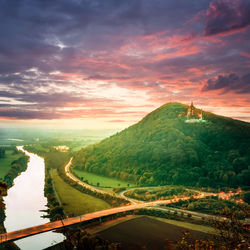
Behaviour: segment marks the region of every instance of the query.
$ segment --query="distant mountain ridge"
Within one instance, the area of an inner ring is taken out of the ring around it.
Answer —
[[[204,186],[218,187],[227,186],[235,187],[248,185],[248,181],[250,178],[250,123],[236,120],[226,117],[219,116],[209,112],[202,112],[204,119],[208,122],[204,123],[186,123],[186,116],[189,106],[179,103],[167,103],[149,114],[136,124],[104,140],[97,144],[84,148],[77,152],[74,158],[74,164],[76,168],[137,183],[140,185],[151,185],[178,184]],[[195,109],[199,112],[202,110]]]

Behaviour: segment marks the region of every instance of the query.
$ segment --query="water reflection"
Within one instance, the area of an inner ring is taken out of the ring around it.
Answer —
[[[18,149],[23,151],[27,155],[29,156],[30,160],[29,159],[27,170],[17,177],[14,181],[14,185],[8,191],[8,195],[4,199],[6,206],[6,219],[4,223],[5,227],[8,232],[13,231],[24,228],[42,224],[49,222],[49,219],[40,217],[44,214],[39,210],[45,210],[46,208],[47,200],[44,196],[44,181],[45,177],[44,164],[44,159],[34,154],[28,152],[24,150],[22,146],[19,146]],[[24,239],[14,242],[22,249],[33,249],[31,250],[41,249],[45,248],[56,242],[61,242],[65,237],[61,234],[50,232],[46,232],[48,233],[41,234]]]

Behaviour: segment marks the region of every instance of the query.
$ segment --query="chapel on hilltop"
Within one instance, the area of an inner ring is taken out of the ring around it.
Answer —
[[[194,101],[192,101],[190,106],[188,108],[187,113],[186,117],[187,115],[187,119],[198,119],[202,120],[203,119],[202,110],[200,112],[194,107],[193,102]]]

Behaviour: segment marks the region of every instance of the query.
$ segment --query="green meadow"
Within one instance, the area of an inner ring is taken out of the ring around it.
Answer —
[[[86,181],[91,185],[103,187],[109,187],[113,188],[122,187],[128,187],[135,186],[135,185],[130,183],[112,178],[106,177],[99,175],[75,169],[74,168],[73,172],[75,175],[81,178],[83,178],[84,181]]]
[[[110,208],[110,205],[104,201],[95,197],[85,194],[84,194],[72,187],[68,184],[64,182],[62,178],[58,175],[57,170],[53,169],[52,172],[52,177],[54,185],[55,188],[63,207],[63,208],[67,215],[71,216],[75,216],[83,214],[101,210]]]

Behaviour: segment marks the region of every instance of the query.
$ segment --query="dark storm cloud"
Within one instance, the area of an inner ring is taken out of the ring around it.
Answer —
[[[101,98],[94,98],[96,99],[87,98],[78,94],[73,92],[69,93],[66,92],[62,93],[15,93],[7,91],[0,91],[0,96],[10,98],[33,105],[37,104],[38,106],[57,107],[73,106],[80,105],[84,106],[93,105],[100,105],[108,101],[110,104],[115,103],[115,101],[111,99]],[[14,106],[11,103],[10,106]]]
[[[183,24],[194,16],[200,11],[209,8],[209,1],[204,0],[194,1],[179,0],[177,1],[121,0],[89,1],[43,0],[39,1],[29,0],[18,1],[18,0],[9,1],[5,0],[0,2],[0,30],[2,39],[0,39],[0,74],[8,73],[21,72],[32,67],[36,67],[43,72],[49,72],[57,70],[71,72],[80,72],[89,75],[85,79],[91,79],[93,75],[104,79],[113,78],[109,73],[97,72],[88,61],[78,64],[76,62],[87,56],[95,58],[99,50],[113,53],[123,45],[134,35],[140,35],[153,34],[163,31],[177,32],[180,28],[183,33],[182,28]],[[213,22],[214,13],[211,10],[207,15],[206,29],[209,30]],[[224,16],[231,13],[226,7]],[[61,49],[57,45],[61,43],[66,46]],[[100,62],[96,62],[96,67],[100,66]],[[112,58],[105,58],[102,60],[112,60]],[[123,79],[131,77],[122,75]],[[212,3],[217,6],[220,3]],[[219,11],[223,12],[222,6]],[[114,69],[118,72],[117,68]]]
[[[216,50],[205,49],[198,53],[192,55],[186,56],[181,56],[168,59],[164,59],[157,62],[153,64],[149,64],[145,62],[145,68],[149,68],[155,71],[174,77],[181,75],[185,76],[189,70],[201,68],[203,69],[205,68],[204,72],[215,69],[220,72],[230,72],[234,71],[243,72],[243,73],[248,70],[248,58],[243,57],[239,55],[232,54],[230,49],[229,51],[230,53],[227,53],[227,49],[223,50],[219,46]],[[237,61],[237,64],[234,62]]]
[[[216,90],[222,89],[225,91],[233,91],[237,93],[250,93],[250,73],[242,76],[241,77],[234,73],[233,73],[226,76],[219,75],[217,78],[213,79],[209,79],[203,88],[203,91]]]
[[[205,18],[206,22],[205,25],[204,34],[207,36],[213,35],[226,32],[232,32],[246,27],[250,25],[250,0],[238,0],[234,1],[222,0],[216,0],[210,3],[210,8],[206,12]]]
[[[95,58],[99,51],[113,52],[125,44],[134,35],[154,34],[162,31],[174,32],[183,32],[183,24],[200,12],[209,8],[206,15],[205,34],[208,35],[228,29],[246,25],[249,20],[249,10],[247,2],[240,1],[241,4],[231,4],[225,1],[216,1],[209,4],[208,0],[191,1],[181,0],[176,1],[122,0],[107,0],[103,1],[89,0],[76,1],[56,0],[22,0],[2,0],[0,4],[0,32],[1,36],[0,43],[0,74],[8,73],[21,72],[32,67],[36,67],[43,72],[48,72],[58,70],[72,72],[81,72],[91,75],[111,77],[91,69],[88,61],[84,65],[75,63],[75,61],[87,56]],[[60,43],[68,47],[59,47]],[[104,60],[112,60],[112,58],[104,58]]]
[[[93,49],[98,50],[113,49],[118,48],[127,40],[125,36],[141,34],[151,34],[160,31],[181,27],[184,21],[191,17],[204,6],[206,1],[199,1],[199,5],[193,1],[188,4],[186,0],[179,1],[158,1],[154,2],[147,0],[133,0],[77,1],[55,0],[51,1],[45,0],[25,0],[21,1],[17,0],[4,0],[0,2],[0,30],[1,34],[0,45],[0,68],[2,73],[13,72],[32,67],[37,67],[41,68],[46,64],[50,65],[57,63],[56,56],[59,56],[64,52],[55,45],[59,42],[61,42],[70,48],[81,48],[85,50]]]
[[[38,111],[22,110],[18,109],[14,110],[9,109],[1,110],[0,108],[0,117],[10,118],[23,119],[60,119],[61,117],[61,115],[54,112],[50,112]]]

